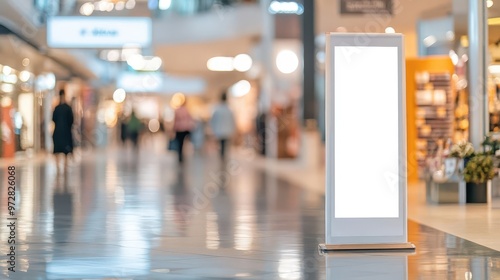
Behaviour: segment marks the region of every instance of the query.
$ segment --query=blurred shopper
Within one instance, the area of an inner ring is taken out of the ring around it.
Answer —
[[[128,121],[126,126],[126,130],[127,134],[131,141],[135,150],[137,151],[138,149],[138,143],[139,135],[142,125],[141,121],[136,117],[135,111],[132,111],[131,115]]]
[[[60,171],[59,162],[59,154],[64,154],[64,172],[67,173],[67,166],[68,162],[67,160],[68,154],[73,152],[73,145],[72,126],[74,121],[74,117],[72,109],[65,101],[65,92],[62,88],[59,92],[59,105],[56,106],[54,110],[52,120],[55,126],[53,134],[53,139],[54,147],[53,152],[56,157],[57,170]]]
[[[179,163],[183,162],[183,151],[184,141],[187,136],[189,136],[195,125],[195,123],[192,117],[188,111],[186,107],[186,101],[175,111],[174,126],[173,128],[175,132],[175,139],[177,147],[178,157],[178,161]]]
[[[122,146],[125,146],[126,141],[127,137],[127,123],[123,114],[121,114],[118,120],[119,122],[119,127],[120,139]]]
[[[235,122],[233,113],[230,109],[227,103],[227,93],[223,92],[221,96],[221,102],[215,108],[211,120],[210,124],[215,138],[219,141],[220,145],[220,157],[224,160],[226,153],[226,149],[229,141],[235,132]]]
[[[194,147],[195,151],[200,152],[201,152],[205,141],[205,123],[201,119],[195,121],[195,126],[192,132],[190,137]]]

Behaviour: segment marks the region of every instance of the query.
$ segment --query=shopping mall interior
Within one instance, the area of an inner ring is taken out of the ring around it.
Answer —
[[[2,0],[0,10],[0,279],[304,279],[395,280],[410,279],[500,279],[500,3],[496,0],[20,0]],[[396,59],[368,58],[361,62],[378,61],[374,67],[343,68],[337,65],[335,34],[355,37],[357,52],[381,38],[401,39]],[[343,80],[332,73],[354,73],[353,82],[367,90],[349,92],[352,104],[341,103]],[[376,88],[386,78],[397,83],[394,102],[380,103],[390,92]],[[410,249],[395,247],[391,239],[413,245]],[[391,178],[384,164],[389,160],[397,175]],[[393,109],[397,113],[387,122],[379,121]],[[396,214],[378,214],[395,204]],[[332,243],[337,250],[321,250],[324,243]],[[384,71],[395,60],[395,74]],[[383,185],[396,180],[395,188]],[[341,196],[347,187],[352,196]],[[398,226],[383,226],[395,220]]]

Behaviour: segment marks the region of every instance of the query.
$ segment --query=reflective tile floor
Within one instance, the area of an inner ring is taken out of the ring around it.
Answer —
[[[376,280],[427,279],[500,279],[500,253],[473,243],[413,222],[409,222],[409,238],[418,248],[413,255],[372,253],[319,255],[317,245],[324,242],[324,201],[322,196],[281,180],[236,160],[229,160],[223,163],[215,159],[198,156],[189,158],[183,167],[178,167],[171,156],[161,153],[142,153],[135,155],[129,151],[104,151],[99,153],[86,154],[81,161],[72,163],[67,176],[57,174],[53,160],[49,158],[40,163],[29,163],[16,166],[16,193],[15,272],[8,272],[9,245],[8,180],[7,167],[2,165],[0,175],[0,218],[3,224],[0,228],[0,279],[288,279],[372,279]]]

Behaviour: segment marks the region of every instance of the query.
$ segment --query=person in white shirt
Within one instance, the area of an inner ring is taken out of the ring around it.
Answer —
[[[235,132],[235,122],[233,113],[229,107],[227,103],[227,93],[223,92],[221,96],[221,101],[214,109],[210,123],[212,131],[215,137],[220,143],[220,155],[223,160],[226,154],[226,149],[229,141]]]

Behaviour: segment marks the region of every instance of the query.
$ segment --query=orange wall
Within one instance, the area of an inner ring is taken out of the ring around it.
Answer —
[[[9,112],[12,110],[12,106],[7,106],[9,107],[4,107],[0,109],[2,122],[6,124],[9,130],[8,135],[8,139],[5,140],[0,140],[1,141],[2,141],[2,151],[1,156],[7,158],[14,157],[15,153],[15,136],[14,132],[13,125]],[[4,131],[2,131],[2,134],[7,133]]]
[[[407,93],[406,98],[407,108],[407,151],[408,159],[407,166],[408,182],[414,182],[418,181],[418,166],[416,152],[417,131],[416,122],[416,105],[415,94],[416,90],[415,75],[416,72],[421,72],[425,71],[432,72],[447,72],[452,74],[456,71],[451,60],[448,56],[435,56],[437,57],[418,58],[406,59],[406,89]]]

